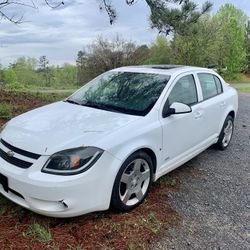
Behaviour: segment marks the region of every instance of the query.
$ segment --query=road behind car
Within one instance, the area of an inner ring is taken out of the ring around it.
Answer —
[[[242,249],[250,249],[250,94],[242,93],[239,96],[239,113],[235,123],[235,132],[231,144],[227,150],[221,152],[211,148],[189,162],[175,171],[175,173],[181,183],[180,188],[177,192],[168,193],[168,199],[182,217],[182,222],[176,227],[166,229],[169,237],[162,239],[159,243],[152,248],[157,249]]]

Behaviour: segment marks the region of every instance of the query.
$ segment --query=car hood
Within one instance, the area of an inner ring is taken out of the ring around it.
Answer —
[[[77,105],[64,102],[58,102],[34,110],[23,114],[11,120],[2,133],[1,137],[10,144],[18,148],[35,153],[43,155],[50,155],[61,150],[83,146],[95,146],[95,142],[110,133],[140,118],[137,116],[129,115],[87,107]]]

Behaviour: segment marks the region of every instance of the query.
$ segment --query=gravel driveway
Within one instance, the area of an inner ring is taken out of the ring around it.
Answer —
[[[182,217],[181,223],[173,228],[166,229],[168,233],[169,237],[162,240],[152,248],[157,249],[233,249],[237,250],[244,249],[250,249],[250,94],[242,93],[239,96],[239,114],[236,121],[235,128],[235,132],[230,146],[227,150],[222,152],[211,148],[178,169],[174,172],[181,183],[178,191],[167,194],[168,200]]]

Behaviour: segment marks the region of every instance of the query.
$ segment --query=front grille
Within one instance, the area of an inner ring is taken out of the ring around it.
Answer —
[[[0,157],[2,158],[9,163],[16,166],[21,168],[26,169],[32,166],[33,163],[28,162],[17,158],[16,157],[12,157],[10,156],[0,148]]]
[[[2,139],[0,139],[0,146],[1,144],[14,153],[14,156],[12,156],[6,152],[6,149],[2,150],[4,149],[0,147],[0,157],[4,159],[7,162],[11,164],[21,168],[26,169],[32,166],[34,162],[34,158],[36,161],[42,155],[40,155],[20,149],[10,144],[4,140]],[[26,158],[30,158],[30,162],[28,159],[28,161],[17,158],[19,156],[25,156]],[[17,154],[19,155],[15,155],[15,153]]]
[[[15,147],[11,145],[2,139],[0,139],[0,142],[6,147],[12,151],[21,155],[34,159],[40,159],[38,158],[42,155],[40,155],[26,151]]]

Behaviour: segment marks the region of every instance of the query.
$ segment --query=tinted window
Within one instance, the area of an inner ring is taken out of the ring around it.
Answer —
[[[152,108],[162,92],[171,77],[166,75],[144,73],[128,72],[120,72],[112,71],[103,74],[90,82],[68,99],[68,101],[77,103],[81,105],[96,108],[136,115],[146,115]]]
[[[203,95],[203,99],[205,100],[212,97],[217,95],[217,94],[222,92],[222,89],[220,80],[216,77],[214,75],[206,73],[200,73],[198,75],[200,82],[202,90]],[[215,79],[217,78],[217,80]]]
[[[197,103],[198,99],[197,96],[197,92],[195,83],[193,75],[189,75],[181,78],[175,85],[170,94],[168,98],[169,104],[170,105],[174,102],[178,102],[190,105]]]

